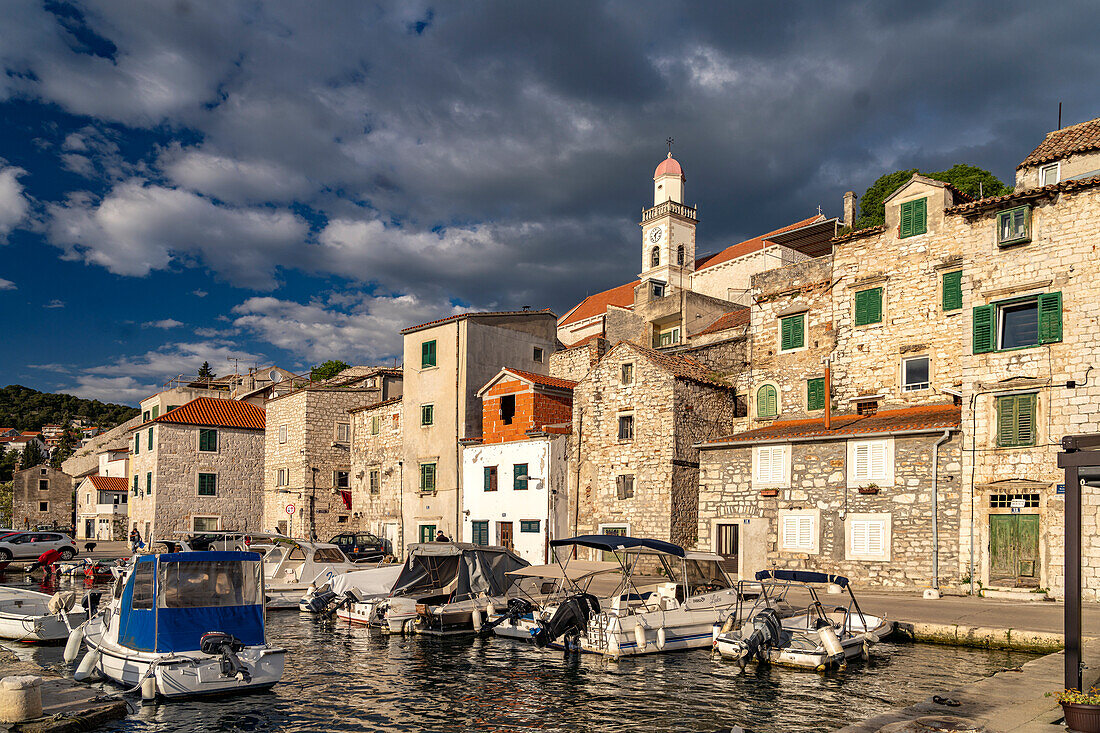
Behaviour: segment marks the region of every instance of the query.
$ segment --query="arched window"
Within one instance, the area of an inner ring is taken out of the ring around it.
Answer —
[[[680,244],[677,249],[677,265],[682,267],[685,263],[685,250],[684,245]]]
[[[765,418],[776,417],[778,413],[777,389],[771,385],[764,385],[757,391],[757,410],[758,418]]]
[[[659,247],[655,247],[649,251],[649,267],[656,267],[661,264],[661,251]]]

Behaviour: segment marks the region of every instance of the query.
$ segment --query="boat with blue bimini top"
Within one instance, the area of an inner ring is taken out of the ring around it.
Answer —
[[[616,657],[709,647],[712,642],[714,625],[729,615],[741,600],[740,593],[722,568],[723,557],[713,553],[689,552],[677,545],[659,540],[611,535],[586,535],[550,542],[567,579],[570,558],[560,558],[561,549],[587,548],[619,563],[619,581],[610,596],[601,598],[577,585],[575,593],[548,610],[531,631],[536,645],[599,653]]]
[[[77,657],[81,639],[88,648],[74,676],[79,681],[97,674],[126,687],[140,689],[144,700],[246,692],[270,688],[282,678],[286,650],[267,645],[265,629],[264,578],[262,556],[256,552],[207,551],[135,556],[126,573],[117,579],[107,605],[74,631],[64,652],[67,663]]]
[[[732,611],[715,637],[714,648],[725,658],[735,660],[743,669],[749,661],[820,671],[830,668],[844,668],[850,660],[868,657],[870,647],[893,629],[885,616],[876,616],[864,613],[857,602],[848,579],[842,576],[809,571],[770,569],[756,573],[756,580],[739,582],[743,598],[754,598],[747,611],[741,602]],[[832,595],[847,591],[848,602],[827,611],[821,601],[818,588],[824,586]]]

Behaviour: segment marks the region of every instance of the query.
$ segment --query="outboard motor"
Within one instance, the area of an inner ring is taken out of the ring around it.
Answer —
[[[504,622],[508,622],[514,627],[517,623],[519,618],[535,611],[535,606],[526,599],[516,597],[508,600],[507,606],[499,618],[495,620],[484,624],[479,632],[479,636],[483,638],[487,637],[492,634],[493,629]]]
[[[760,662],[766,661],[764,651],[768,648],[779,643],[782,631],[781,623],[775,609],[765,608],[750,619],[754,630],[748,637],[743,636],[738,642],[739,652],[738,660],[743,667],[745,662],[755,655]]]
[[[209,632],[200,637],[200,650],[205,654],[212,656],[220,656],[220,670],[222,675],[226,677],[236,676],[243,681],[249,682],[251,677],[247,668],[236,655],[245,647],[243,642],[229,634],[221,632]]]
[[[303,599],[304,611],[314,614],[319,614],[328,610],[331,603],[337,598],[337,594],[331,590],[326,590],[317,592],[307,599]]]
[[[543,648],[562,636],[578,636],[585,630],[592,615],[599,613],[600,609],[598,600],[594,595],[583,593],[571,597],[561,603],[549,621],[540,621],[538,629],[531,632],[537,647]]]

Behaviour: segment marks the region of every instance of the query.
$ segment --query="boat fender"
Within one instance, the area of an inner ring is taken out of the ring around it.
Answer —
[[[725,621],[721,627],[721,634],[726,634],[732,631],[734,627],[736,620],[735,614],[730,614]]]
[[[834,630],[831,626],[825,626],[817,630],[819,639],[829,657],[834,659],[838,658],[842,659],[844,655],[844,650]]]
[[[616,633],[612,632],[608,634],[608,642],[607,644],[609,652],[612,657],[617,658],[620,654],[620,647],[618,637]]]
[[[659,627],[657,631],[656,638],[656,645],[658,650],[664,650],[667,640],[666,631],[664,627]]]
[[[490,618],[495,615],[495,605],[490,601],[487,605],[486,612],[487,618]]]
[[[65,646],[63,658],[66,664],[70,664],[77,658],[83,638],[83,633],[86,622],[84,622],[70,632]]]
[[[718,623],[712,624],[711,632],[712,648],[716,648],[718,638],[722,632],[722,628]]]
[[[475,632],[480,632],[482,625],[482,621],[481,612],[475,608],[471,613],[471,621],[472,627]]]
[[[870,657],[870,647],[869,643],[865,640],[862,646],[862,659],[865,661],[869,661]]]
[[[413,618],[405,621],[402,627],[402,632],[407,634],[411,634],[415,633],[415,628],[417,619]]]
[[[94,673],[99,660],[100,654],[98,650],[89,650],[79,664],[73,676],[74,680],[81,682],[90,678]]]
[[[870,632],[866,634],[865,638],[868,643],[873,644],[880,642],[880,638],[876,633]]]
[[[646,632],[645,627],[639,624],[634,627],[634,634],[636,645],[639,651],[640,652],[645,650],[647,645]]]
[[[154,702],[156,697],[156,679],[152,669],[150,669],[148,675],[141,681],[141,690],[142,704],[150,704]]]

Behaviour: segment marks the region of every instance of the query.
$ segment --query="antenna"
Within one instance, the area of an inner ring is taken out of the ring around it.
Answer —
[[[1056,129],[1061,129],[1062,125],[1062,102],[1060,101],[1058,105],[1058,128]]]
[[[240,357],[227,356],[227,362],[232,362],[234,365],[234,374],[237,375],[238,373],[238,364],[241,359]]]

